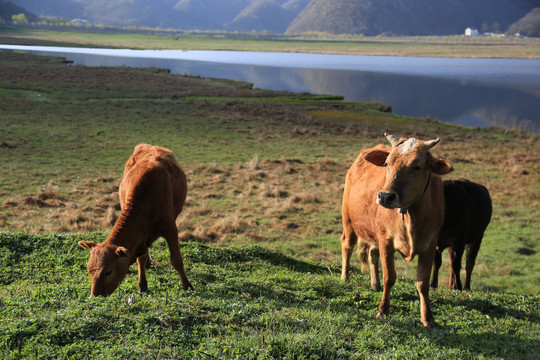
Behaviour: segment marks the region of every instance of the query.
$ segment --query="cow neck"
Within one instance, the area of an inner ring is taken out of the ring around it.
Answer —
[[[137,212],[131,211],[131,209],[128,205],[122,212],[120,216],[117,220],[107,240],[110,244],[127,248],[132,256],[135,255],[135,251],[144,240],[145,229],[142,225],[146,223],[140,219]]]
[[[398,208],[398,213],[402,214],[402,218],[403,222],[405,220],[405,216],[409,210],[410,207],[412,207],[419,201],[420,201],[426,192],[430,184],[431,180],[431,171],[429,171],[428,175],[428,179],[425,186],[423,191],[419,197],[415,200],[409,208],[403,208]]]

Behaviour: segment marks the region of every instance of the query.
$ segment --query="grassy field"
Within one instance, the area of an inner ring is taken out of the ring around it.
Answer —
[[[177,274],[169,264],[165,241],[158,241],[152,252],[152,267],[149,273],[149,293],[137,295],[135,274],[130,274],[119,289],[108,298],[87,298],[89,285],[84,264],[88,255],[75,242],[82,239],[104,240],[106,235],[46,235],[0,234],[0,259],[11,266],[0,269],[0,336],[0,354],[3,359],[20,358],[61,359],[133,359],[435,359],[537,359],[539,344],[538,297],[498,292],[459,292],[440,290],[432,294],[434,314],[441,327],[428,331],[419,322],[418,298],[413,281],[400,278],[393,290],[392,315],[384,320],[373,319],[381,295],[369,289],[367,276],[356,276],[350,284],[340,282],[337,267],[302,261],[260,247],[218,248],[192,243],[182,246],[188,273],[195,291],[183,291]]]
[[[381,104],[347,103],[337,98],[252,89],[251,84],[171,75],[159,69],[91,68],[63,65],[60,59],[0,52],[0,230],[0,271],[1,353],[4,358],[27,357],[58,358],[232,358],[534,358],[540,346],[538,307],[540,260],[539,250],[540,136],[515,131],[456,127],[428,119],[409,118],[387,113]],[[432,294],[434,314],[441,327],[429,333],[420,324],[413,265],[397,259],[399,280],[393,292],[392,316],[383,320],[373,320],[380,295],[369,290],[367,277],[354,267],[351,285],[339,282],[341,217],[340,208],[345,172],[361,149],[384,141],[383,131],[422,138],[443,138],[433,152],[449,161],[456,170],[446,178],[464,177],[488,185],[494,204],[494,214],[480,250],[472,281],[473,293],[459,293],[443,289],[448,267],[441,269],[441,288]],[[148,296],[136,295],[136,275],[130,273],[118,291],[108,299],[89,299],[89,278],[86,272],[87,251],[75,245],[79,239],[104,239],[118,213],[117,189],[125,162],[140,141],[171,148],[189,177],[187,207],[177,220],[188,270],[196,291],[182,292],[177,275],[168,263],[165,242],[161,240],[153,247]]]
[[[499,58],[540,58],[540,39],[498,38],[471,38],[451,36],[447,37],[392,37],[388,38],[364,37],[349,39],[298,39],[247,38],[216,36],[183,36],[163,34],[159,35],[147,34],[92,32],[65,30],[56,30],[28,29],[8,27],[0,27],[0,44],[19,44],[56,46],[90,46],[145,49],[225,50],[318,53],[370,55],[413,56],[446,57]]]

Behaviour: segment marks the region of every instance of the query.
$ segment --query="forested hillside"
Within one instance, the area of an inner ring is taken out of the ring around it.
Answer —
[[[443,0],[312,0],[309,4],[287,29],[291,32],[317,31],[332,33],[361,33],[367,35],[385,34],[390,35],[439,35],[460,34],[468,27],[475,27],[482,31],[504,32],[514,22],[522,17],[538,4],[538,0],[455,0],[451,1]]]
[[[37,17],[37,16],[29,12],[24,8],[9,2],[0,1],[0,24],[6,21],[11,21],[13,15],[24,14],[28,21],[34,21]]]
[[[515,33],[519,33],[526,36],[535,37],[540,37],[540,7],[537,7],[530,12],[524,17],[514,24],[509,28],[509,32]]]
[[[232,32],[268,31],[274,33],[295,33],[320,32],[337,34],[392,35],[447,35],[460,34],[468,27],[475,27],[481,32],[504,32],[539,5],[538,0],[335,0],[114,0],[10,0],[14,3],[37,15],[58,17],[68,19],[81,18],[95,24],[118,26],[144,26],[190,30],[224,30]],[[532,36],[536,33],[529,29],[536,15],[532,14],[516,26]]]

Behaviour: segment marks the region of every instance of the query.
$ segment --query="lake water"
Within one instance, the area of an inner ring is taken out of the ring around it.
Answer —
[[[46,55],[62,56],[79,64],[90,66],[121,66],[169,68],[172,73],[231,79],[250,82],[259,88],[321,94],[342,95],[346,101],[377,101],[392,106],[393,113],[418,117],[428,117],[455,124],[481,127],[494,125],[540,132],[540,60],[518,59],[485,59],[372,56],[220,51],[145,50],[74,48],[1,45],[0,50],[25,51]]]

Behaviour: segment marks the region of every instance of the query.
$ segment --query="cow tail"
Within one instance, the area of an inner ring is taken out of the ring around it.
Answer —
[[[369,258],[370,244],[366,242],[362,241],[359,241],[357,252],[358,258],[361,263],[361,272],[364,273],[369,264]]]

